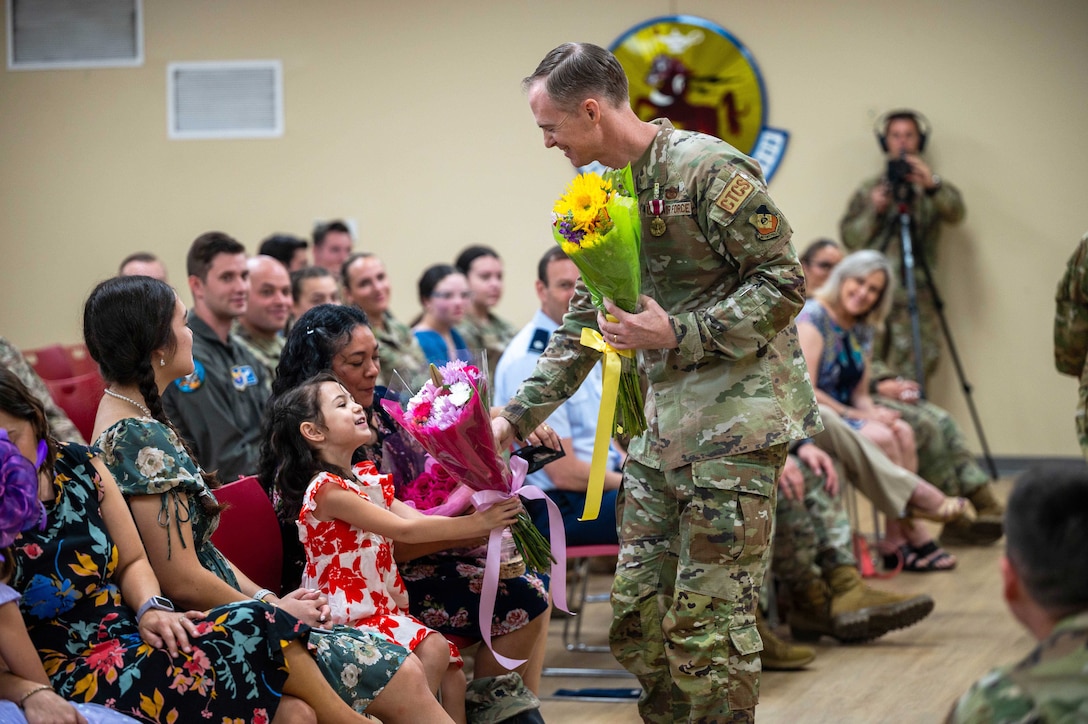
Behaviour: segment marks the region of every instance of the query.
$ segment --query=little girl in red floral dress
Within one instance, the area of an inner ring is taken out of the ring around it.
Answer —
[[[274,479],[283,506],[297,521],[307,560],[302,585],[320,590],[328,597],[333,622],[374,631],[414,652],[424,663],[432,690],[441,690],[442,706],[455,721],[465,722],[465,680],[460,653],[453,644],[409,614],[407,593],[393,557],[393,542],[418,543],[479,537],[514,522],[521,504],[514,498],[462,517],[426,516],[394,498],[392,476],[380,474],[369,460],[351,467],[352,452],[374,439],[364,410],[332,375],[324,373],[273,400],[266,422],[266,443],[284,459]]]

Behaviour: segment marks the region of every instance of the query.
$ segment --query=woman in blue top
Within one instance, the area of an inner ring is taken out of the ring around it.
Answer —
[[[837,413],[858,432],[878,445],[893,462],[915,473],[919,469],[913,430],[895,410],[878,405],[871,397],[869,379],[874,329],[882,323],[890,308],[894,289],[894,279],[888,259],[878,251],[864,250],[848,255],[836,266],[827,280],[806,304],[796,320],[800,342],[816,392],[817,401]],[[948,570],[955,566],[955,558],[936,546],[921,526],[915,526],[908,520],[888,520],[885,544],[892,549],[899,548],[910,570]]]
[[[427,268],[422,275],[418,283],[419,296],[423,312],[413,325],[413,331],[429,362],[439,367],[454,359],[458,358],[472,362],[466,349],[466,343],[455,327],[463,321],[469,303],[470,293],[467,278],[453,266],[438,263]]]

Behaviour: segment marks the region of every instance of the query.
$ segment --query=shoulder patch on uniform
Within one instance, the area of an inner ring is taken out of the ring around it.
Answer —
[[[529,344],[528,351],[539,354],[542,353],[547,346],[550,338],[550,334],[546,329],[540,328],[536,328]]]
[[[252,366],[248,365],[239,365],[231,368],[231,379],[235,388],[240,391],[244,390],[248,387],[255,386],[259,383],[258,377]]]
[[[756,237],[761,240],[769,240],[775,238],[781,233],[779,228],[781,220],[777,213],[770,210],[767,205],[761,204],[751,216],[746,220],[756,229]]]
[[[177,379],[174,382],[175,386],[183,393],[190,393],[199,389],[202,385],[206,375],[204,365],[198,360],[194,359],[194,371],[188,375]]]
[[[722,210],[730,214],[735,214],[743,203],[755,190],[755,185],[739,174],[735,174],[715,202]]]

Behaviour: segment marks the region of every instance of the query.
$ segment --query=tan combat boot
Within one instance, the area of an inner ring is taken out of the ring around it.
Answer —
[[[994,493],[993,483],[987,482],[966,495],[978,513],[975,521],[958,520],[945,525],[940,536],[941,543],[952,545],[989,545],[999,540],[1003,535],[1003,518],[1005,509]]]
[[[829,636],[845,643],[861,642],[869,639],[869,614],[867,610],[854,611],[840,610],[833,614],[831,590],[822,579],[813,579],[804,587],[793,592],[789,613],[787,618],[793,638],[799,641],[811,642],[818,640],[821,635]]]
[[[804,667],[815,659],[815,651],[809,647],[792,645],[778,637],[764,619],[761,612],[757,608],[756,615],[756,624],[758,632],[763,642],[763,649],[760,656],[763,670],[768,671],[787,671],[798,670]]]
[[[854,566],[841,566],[829,571],[828,582],[832,595],[830,609],[832,619],[841,615],[864,613],[868,616],[868,628],[866,640],[875,639],[891,631],[911,626],[927,616],[934,609],[934,601],[929,595],[903,596],[870,588],[866,585]]]

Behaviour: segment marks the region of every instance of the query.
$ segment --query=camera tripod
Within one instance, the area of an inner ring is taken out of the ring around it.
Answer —
[[[899,234],[904,281],[908,299],[908,312],[911,320],[912,346],[916,380],[919,385],[920,399],[927,399],[922,348],[920,321],[915,274],[916,258],[914,253],[911,230],[911,205],[913,190],[908,184],[897,184],[893,190],[894,201],[897,205],[897,213],[900,230]],[[921,270],[925,284],[931,294],[941,329],[949,350],[960,386],[962,390],[992,478],[996,480],[999,476],[973,398],[973,387],[967,379],[944,312],[944,305],[923,252],[917,255],[917,267]]]

